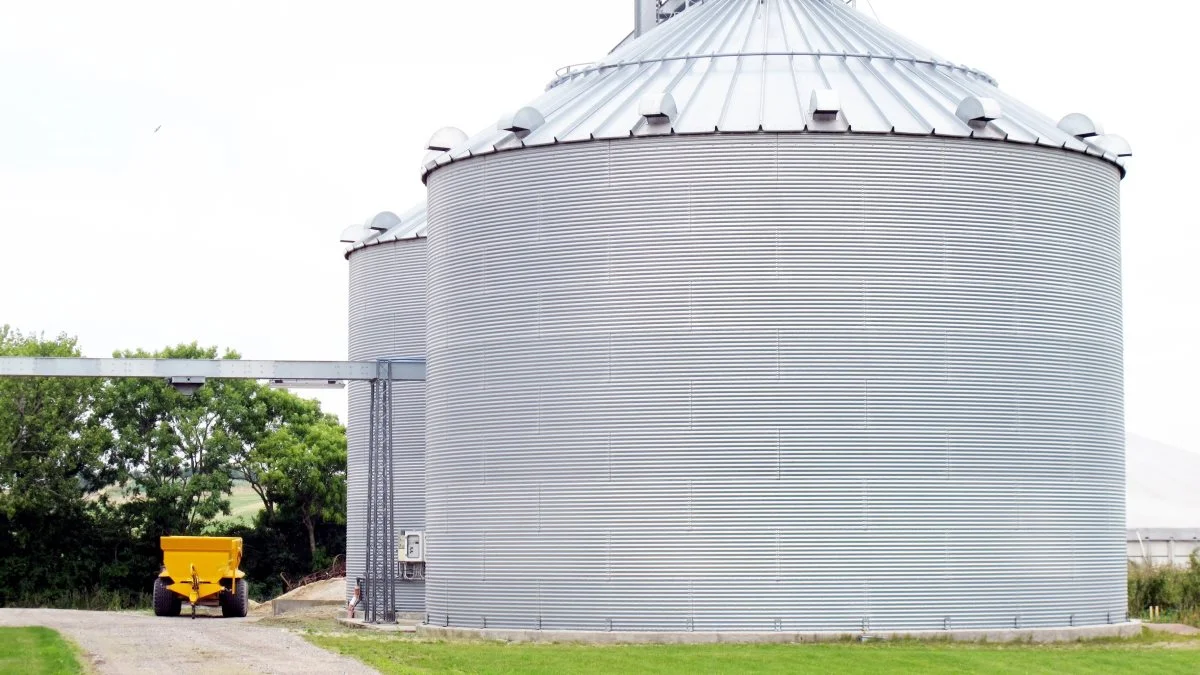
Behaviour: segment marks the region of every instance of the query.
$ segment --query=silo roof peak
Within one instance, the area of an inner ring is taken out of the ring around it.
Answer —
[[[347,259],[351,254],[360,249],[385,243],[406,240],[422,239],[426,237],[428,228],[427,206],[424,201],[398,216],[390,212],[383,212],[367,220],[367,224],[359,228],[365,232],[372,229],[371,225],[375,223],[386,223],[388,227],[384,230],[369,234],[359,239],[347,248],[345,255]]]
[[[1106,146],[1075,136],[1048,117],[1000,91],[995,80],[981,70],[951,62],[897,34],[839,0],[708,0],[690,5],[657,27],[625,42],[599,62],[562,69],[539,98],[527,105],[545,121],[521,135],[492,126],[443,153],[425,158],[423,175],[453,161],[498,151],[560,143],[612,139],[656,133],[691,134],[769,132],[824,132],[923,135],[984,139],[1050,146],[1101,157],[1123,168],[1123,158]],[[670,97],[676,107],[669,126],[645,124],[640,107],[647,94]],[[991,118],[990,111],[964,119],[963,112],[984,101],[1004,114]],[[812,107],[815,101],[838,100],[839,109],[832,114]]]

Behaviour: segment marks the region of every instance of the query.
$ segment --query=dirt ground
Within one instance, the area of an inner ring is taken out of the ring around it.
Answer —
[[[310,611],[305,611],[295,607],[289,608],[287,613],[293,615],[300,614],[325,616],[329,618],[344,615],[345,611],[345,577],[340,577],[333,579],[315,582],[298,588],[279,596],[274,600],[295,600],[318,601],[323,604]],[[273,607],[271,599],[261,603],[252,603],[250,609],[250,616],[254,618],[265,618],[273,616]],[[332,607],[326,603],[336,603],[336,607]]]
[[[279,628],[255,625],[251,619],[229,619],[211,616],[167,618],[138,613],[35,609],[0,609],[0,626],[44,626],[57,630],[80,646],[87,654],[95,671],[101,673],[201,673],[226,674],[259,673],[282,674],[303,673],[356,674],[377,672],[357,661],[329,653],[312,645],[299,636]]]
[[[337,577],[329,580],[315,582],[295,589],[278,597],[277,599],[315,600],[346,602],[346,577]]]
[[[1200,634],[1200,628],[1195,627],[1183,624],[1178,624],[1164,623],[1160,624],[1152,623],[1143,624],[1152,630],[1179,635],[1195,635]]]

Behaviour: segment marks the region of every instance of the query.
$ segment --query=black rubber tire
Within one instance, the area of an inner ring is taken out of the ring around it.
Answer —
[[[223,616],[227,618],[238,618],[247,617],[249,608],[248,595],[248,585],[244,578],[232,580],[235,587],[234,591],[221,591],[219,601]]]
[[[168,588],[165,578],[160,577],[155,579],[153,590],[153,606],[155,615],[171,617],[179,616],[181,612],[182,599]]]

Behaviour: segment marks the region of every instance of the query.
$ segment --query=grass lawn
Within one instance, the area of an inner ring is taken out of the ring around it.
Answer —
[[[1048,646],[965,644],[919,642],[806,644],[802,645],[711,645],[605,646],[509,644],[497,642],[441,642],[373,634],[311,631],[305,636],[315,645],[359,659],[385,673],[525,673],[548,674],[575,673],[723,673],[740,675],[754,673],[978,673],[1001,674],[1051,673],[1058,675],[1078,673],[1179,673],[1194,675],[1200,672],[1200,639],[1146,634],[1139,638]]]
[[[74,674],[83,672],[78,659],[76,648],[51,629],[40,627],[25,627],[9,628],[0,628],[0,674],[42,675],[47,674]]]

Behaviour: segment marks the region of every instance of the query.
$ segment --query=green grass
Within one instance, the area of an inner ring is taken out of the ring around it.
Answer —
[[[261,499],[245,481],[235,481],[230,498],[230,506],[231,512],[230,519],[243,521],[246,525],[252,525],[255,517],[264,507]]]
[[[15,674],[30,675],[57,674],[72,674],[84,672],[80,664],[77,648],[53,630],[41,627],[22,627],[18,628],[0,628],[0,675]]]
[[[861,644],[851,642],[795,645],[668,645],[594,646],[555,644],[512,644],[497,642],[444,642],[383,635],[310,632],[305,637],[322,648],[357,658],[384,673],[519,673],[542,674],[583,673],[717,673],[735,675],[759,673],[979,673],[1000,674],[1051,673],[1061,675],[1076,673],[1185,673],[1189,675],[1200,673],[1200,639],[1145,634],[1140,638],[1044,646],[1024,644],[998,645],[903,641]]]

